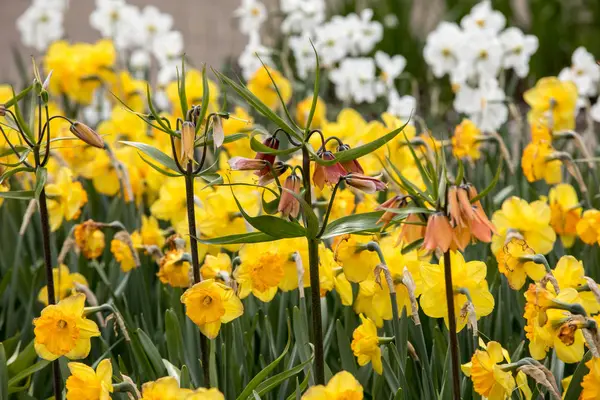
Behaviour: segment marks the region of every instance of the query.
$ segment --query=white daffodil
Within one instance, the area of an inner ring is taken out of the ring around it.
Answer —
[[[312,32],[325,21],[326,13],[325,15],[326,7],[324,0],[303,0],[301,1],[286,1],[285,7],[282,6],[282,10],[286,15],[281,25],[281,31],[286,34],[300,34],[306,32]]]
[[[464,17],[461,21],[461,25],[465,31],[485,32],[496,35],[503,29],[506,23],[506,19],[502,13],[492,9],[491,0],[483,0],[472,8],[469,14]]]
[[[579,47],[574,52],[572,56],[572,63],[571,67],[562,69],[558,77],[559,79],[565,81],[572,81],[576,84],[578,91],[580,97],[592,97],[598,94],[598,86],[600,79],[600,67],[596,62],[596,58],[583,47]]]
[[[330,67],[343,59],[348,55],[349,43],[349,38],[345,33],[343,22],[334,17],[331,21],[316,29],[315,45],[318,51],[321,63],[326,67]]]
[[[404,122],[408,122],[409,124],[414,125],[414,121],[410,119],[414,114],[416,110],[417,105],[416,100],[413,96],[408,95],[400,96],[398,92],[394,89],[388,93],[388,107],[387,112],[395,116]]]
[[[335,92],[338,99],[345,102],[353,101],[358,104],[363,103],[374,103],[378,97],[384,93],[385,89],[384,83],[377,79],[375,63],[372,58],[346,58],[340,64],[338,68],[331,71],[329,75],[330,80],[335,84]]]
[[[152,45],[152,51],[161,66],[163,66],[174,63],[179,63],[184,50],[183,35],[178,31],[170,31],[155,38],[155,39]]]
[[[91,26],[100,32],[101,36],[115,39],[122,30],[130,30],[131,21],[133,16],[137,23],[139,11],[136,7],[126,4],[124,0],[96,0],[96,7],[89,16]],[[135,37],[130,40],[137,40]]]
[[[505,94],[495,78],[488,77],[480,79],[478,88],[473,88],[468,85],[461,86],[455,97],[454,104],[455,110],[468,115],[471,120],[484,132],[495,131],[499,129],[508,119],[508,109],[505,103]]]
[[[502,64],[503,49],[500,41],[496,35],[483,32],[473,33],[466,33],[463,57],[472,70],[472,77],[476,78],[483,77],[497,77]]]
[[[140,40],[142,46],[148,49],[151,49],[156,38],[164,35],[171,31],[173,24],[173,19],[171,15],[167,13],[163,13],[157,8],[153,6],[147,6],[140,12],[140,24],[137,28]]]
[[[39,51],[44,51],[52,42],[61,38],[64,34],[63,23],[63,14],[62,9],[58,9],[54,1],[47,4],[38,0],[30,6],[16,21],[17,27],[21,34],[21,40],[24,45],[34,48]]]
[[[242,75],[245,80],[249,80],[262,65],[261,61],[267,65],[272,65],[271,55],[272,53],[272,49],[266,47],[261,44],[259,33],[254,33],[250,34],[250,40],[238,58],[238,63],[242,71]]]
[[[249,34],[252,32],[258,32],[260,28],[267,18],[267,10],[265,5],[261,2],[257,0],[242,0],[241,5],[234,11],[234,15],[239,19],[239,29],[244,34]]]
[[[500,34],[499,38],[503,48],[502,67],[506,69],[512,68],[518,76],[522,78],[528,75],[529,69],[529,64],[531,56],[537,51],[539,44],[538,38],[533,35],[526,35],[519,29],[515,27],[509,27]]]
[[[150,55],[146,50],[142,49],[137,49],[132,52],[129,59],[129,65],[131,69],[137,72],[142,72],[146,70],[150,67],[151,60]]]
[[[301,36],[293,36],[289,38],[288,44],[294,55],[296,70],[299,77],[305,80],[308,76],[308,73],[314,71],[316,67],[316,59],[315,52],[311,44],[309,34],[306,33]]]
[[[377,66],[381,71],[381,78],[385,83],[388,88],[392,88],[394,85],[394,81],[400,76],[404,69],[406,65],[406,59],[401,55],[397,55],[391,56],[386,53],[381,51],[377,51],[374,58]]]
[[[448,22],[441,22],[428,36],[426,40],[426,44],[424,48],[424,59],[431,68],[434,75],[439,78],[448,73],[451,73],[458,65],[464,45],[464,35],[460,28],[457,24]]]
[[[350,54],[355,55],[365,55],[371,52],[374,48],[383,38],[383,27],[380,22],[373,20],[373,9],[363,9],[359,15],[353,13],[346,16],[346,22],[347,30],[350,36]]]

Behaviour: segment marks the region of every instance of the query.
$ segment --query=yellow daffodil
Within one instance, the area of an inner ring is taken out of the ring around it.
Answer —
[[[198,388],[191,394],[186,397],[185,396],[185,400],[225,400],[224,396],[218,389],[214,388],[207,389],[205,388]]]
[[[164,246],[165,240],[164,235],[162,230],[160,229],[159,224],[157,219],[151,216],[147,216],[143,215],[142,218],[142,223],[141,228],[139,234],[141,238],[141,244],[146,246],[150,246],[154,245],[160,248]]]
[[[85,318],[84,311],[86,295],[79,293],[62,300],[55,305],[46,306],[42,311],[40,317],[33,319],[35,337],[34,346],[37,353],[40,357],[50,361],[54,360],[64,355],[70,359],[81,359],[87,357],[91,348],[90,338],[101,335],[95,322]]]
[[[557,131],[562,130],[574,129],[575,125],[575,116],[578,94],[576,85],[570,81],[562,81],[555,77],[546,77],[539,80],[534,88],[528,90],[524,93],[523,98],[531,108],[528,114],[528,119],[530,123],[542,122]]]
[[[191,264],[183,258],[184,254],[184,249],[172,249],[167,251],[159,261],[159,271],[157,275],[162,283],[168,284],[174,287],[181,287],[186,288],[190,286],[191,279],[190,281]]]
[[[187,225],[187,216],[185,184],[184,180],[179,178],[168,178],[160,189],[158,198],[151,206],[150,211],[152,215],[158,219],[169,221],[174,226],[184,220]]]
[[[353,296],[352,287],[350,283],[343,272],[334,275],[334,287],[336,292],[339,296],[341,301],[344,306],[351,306],[353,302]]]
[[[288,103],[292,95],[292,88],[291,84],[280,72],[268,67],[258,69],[248,82],[247,86],[249,91],[259,98],[265,105],[273,110],[277,110],[281,107],[281,103],[273,82],[275,83],[284,103]]]
[[[365,280],[374,275],[374,269],[380,262],[376,253],[363,249],[373,238],[369,236],[352,235],[345,235],[339,238],[336,238],[337,244],[335,247],[335,259],[342,265],[345,276],[351,282],[360,282]]]
[[[585,273],[583,263],[572,256],[562,256],[559,260],[552,272],[558,283],[558,285],[561,290],[567,288],[580,289],[588,282],[584,279]],[[589,315],[597,314],[600,310],[600,305],[591,291],[583,291],[577,290],[578,298],[575,302],[581,304]],[[554,288],[549,282],[547,285],[547,289],[553,292]]]
[[[478,319],[491,313],[494,307],[494,299],[489,291],[487,282],[485,278],[487,270],[485,263],[478,261],[465,262],[461,253],[452,251],[450,255],[453,285],[457,289],[462,288],[468,290]],[[421,277],[423,281],[423,291],[420,298],[420,304],[425,314],[433,318],[443,318],[448,325],[448,311],[446,303],[446,297],[444,271],[444,261],[442,258],[438,264],[421,264]],[[467,317],[460,312],[467,302],[467,297],[463,294],[455,292],[454,296],[455,314],[457,318],[457,330],[459,331],[467,324]]]
[[[246,131],[252,128],[254,120],[245,109],[239,106],[236,106],[233,112],[228,119],[224,119],[222,122],[223,130],[226,137]],[[244,138],[232,142],[224,143],[224,146],[228,153],[228,154],[247,158],[251,158],[254,156],[254,152],[250,147],[250,138]]]
[[[186,71],[185,82],[186,97],[188,102],[188,107],[198,104],[202,104],[203,96],[203,84],[202,73],[195,69],[190,69]],[[171,82],[166,89],[166,93],[173,107],[173,114],[178,117],[182,117],[181,105],[178,92],[178,82]],[[209,112],[213,112],[217,111],[219,107],[217,103],[220,91],[218,85],[213,81],[208,78],[209,98]]]
[[[85,277],[79,273],[71,273],[66,265],[62,264],[57,268],[53,268],[53,277],[55,288],[55,296],[57,301],[65,298],[75,292],[77,284],[88,286],[88,283]],[[48,304],[48,290],[46,285],[40,291],[38,295],[38,300],[47,306]]]
[[[556,153],[550,142],[542,141],[538,142],[532,142],[527,145],[523,151],[521,162],[523,173],[529,182],[535,182],[543,179],[549,184],[555,184],[561,182],[561,170],[562,162],[557,159],[552,159],[552,156]]]
[[[481,145],[480,139],[481,137],[481,133],[477,126],[469,119],[464,119],[455,129],[454,134],[451,139],[452,147],[452,151],[455,157],[460,158],[467,158],[473,160],[477,160],[482,156],[479,149]]]
[[[496,257],[503,248],[507,240],[507,236],[517,234],[533,249],[535,253],[548,254],[552,249],[556,238],[556,234],[550,225],[551,215],[550,207],[544,201],[535,201],[528,203],[524,200],[513,196],[503,202],[501,210],[495,212],[492,217],[492,222],[496,228],[496,232],[492,238],[491,248]]]
[[[500,272],[506,276],[510,287],[516,290],[520,290],[525,283],[527,276],[536,281],[542,279],[546,272],[543,265],[530,261],[522,260],[521,257],[530,256],[536,254],[523,239],[512,237],[504,246],[498,255],[498,267]]]
[[[551,143],[553,138],[552,137],[552,132],[548,126],[540,122],[534,122],[536,123],[531,123],[530,127],[532,142],[536,143],[543,142]]]
[[[296,108],[296,120],[299,125],[304,128],[306,125],[309,114],[312,107],[313,98],[314,97],[310,96],[299,102]],[[325,102],[319,97],[317,101],[313,117],[311,124],[311,129],[316,129],[321,128],[326,121],[326,110],[327,110]]]
[[[579,201],[575,189],[570,184],[559,184],[551,189],[549,193],[549,203],[551,211],[551,219],[550,224],[555,231],[560,237],[563,244],[566,248],[571,248],[577,235],[577,225],[581,217],[582,209],[579,205]]]
[[[126,273],[132,269],[136,267],[136,264],[134,256],[128,244],[122,240],[118,239],[113,239],[111,242],[111,247],[110,249],[115,259],[120,265],[122,271]],[[135,249],[141,245],[141,238],[139,234],[135,233],[130,236]]]
[[[105,240],[104,233],[99,228],[97,223],[91,220],[89,220],[77,225],[76,226],[74,232],[75,241],[77,246],[86,258],[91,259],[99,257],[105,249]]]
[[[104,359],[97,366],[96,371],[92,368],[82,363],[76,362],[71,362],[67,364],[71,374],[66,382],[66,400],[87,400],[89,399],[106,400],[110,399],[110,395],[113,391],[112,380],[112,365],[110,359]]]
[[[146,103],[146,87],[147,83],[143,80],[135,79],[129,72],[124,70],[119,72],[114,80],[114,83],[112,87],[112,92],[131,109],[137,112],[142,112]]]
[[[589,209],[584,212],[581,218],[578,222],[576,226],[576,231],[578,236],[583,242],[587,244],[591,244],[600,243],[600,211],[593,209]]]
[[[251,293],[263,302],[267,302],[271,301],[277,292],[278,286],[284,277],[284,263],[286,262],[288,255],[280,250],[279,246],[276,241],[275,243],[266,243],[250,244],[243,247],[240,251],[239,256],[241,260],[239,267],[235,270],[234,275],[239,285],[238,293],[240,298],[245,298]]]
[[[585,375],[581,384],[582,388],[582,391],[579,398],[581,400],[595,400],[600,398],[600,358],[593,357],[584,364],[590,371]]]
[[[354,354],[357,358],[357,361],[360,366],[363,366],[372,361],[373,368],[380,376],[383,371],[381,356],[381,350],[379,346],[379,341],[377,333],[377,328],[373,321],[364,317],[361,313],[360,317],[362,322],[360,326],[355,329],[353,333],[353,339],[351,345]]]
[[[231,259],[228,254],[224,253],[220,253],[216,256],[210,255],[206,255],[205,259],[200,271],[203,279],[219,279],[223,280],[224,276],[231,277],[232,270],[232,266]]]
[[[332,377],[326,386],[322,385],[313,386],[302,396],[302,400],[361,400],[364,398],[363,389],[359,382],[348,371],[341,371]]]
[[[87,193],[85,192],[81,183],[73,180],[73,172],[69,169],[64,167],[59,170],[53,182],[46,185],[46,194],[48,197],[48,208],[50,216],[50,226],[52,231],[56,231],[61,225],[64,220],[68,221],[76,219],[80,215],[81,209],[87,202]]]
[[[206,279],[185,291],[181,298],[181,302],[185,304],[186,308],[186,314],[199,328],[202,333],[210,339],[214,339],[218,334],[222,323],[227,323],[243,314],[243,306],[240,300],[231,288],[215,281],[212,279]]]
[[[193,393],[193,391],[189,389],[181,389],[177,381],[174,377],[164,377],[155,381],[144,383],[142,386],[142,396],[141,400],[183,400]]]
[[[119,176],[111,160],[106,151],[94,148],[87,148],[83,151],[89,153],[86,157],[90,160],[80,168],[79,172],[84,178],[91,179],[95,190],[102,194],[109,196],[113,196],[119,193],[121,182],[120,184]]]
[[[498,342],[490,341],[484,350],[476,350],[471,359],[470,363],[462,365],[462,369],[465,374],[470,377],[473,383],[473,390],[485,398],[491,400],[504,400],[511,397],[512,393],[516,387],[515,379],[510,371],[504,371],[499,364],[506,360],[504,354],[506,352]]]

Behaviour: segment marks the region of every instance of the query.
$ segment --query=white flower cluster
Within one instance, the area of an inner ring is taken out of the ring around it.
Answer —
[[[32,47],[41,52],[45,50],[53,41],[61,39],[64,34],[63,19],[64,21],[64,13],[68,5],[68,0],[34,0],[22,15],[16,20],[16,25],[21,35],[22,43],[28,47]]]
[[[572,55],[571,62],[571,66],[565,68],[559,73],[558,78],[564,81],[572,81],[577,87],[579,97],[578,102],[578,109],[588,105],[591,98],[598,96],[600,83],[600,66],[594,56],[583,47],[578,47]],[[590,114],[595,121],[600,122],[600,97],[596,100],[596,104],[591,107]]]
[[[238,62],[242,70],[242,74],[245,80],[249,80],[259,68],[262,67],[261,60],[266,64],[271,64],[271,56],[272,50],[262,44],[260,32],[261,27],[266,20],[268,16],[267,10],[264,4],[258,0],[242,0],[241,5],[234,12],[234,16],[239,19],[239,27],[240,31],[249,38],[248,43],[238,58]]]
[[[463,18],[460,23],[442,22],[428,35],[424,51],[424,57],[436,78],[448,74],[453,85],[457,92],[454,104],[456,111],[467,114],[483,131],[495,131],[508,119],[508,110],[505,104],[505,94],[497,79],[503,70],[512,69],[517,77],[523,78],[528,75],[530,57],[537,51],[539,43],[537,37],[525,34],[516,27],[505,28],[506,20],[502,13],[491,8],[491,0],[484,0],[473,7],[468,15]]]
[[[150,67],[152,54],[161,68],[158,76],[159,84],[164,84],[174,79],[176,67],[181,61],[181,56],[183,52],[183,37],[180,31],[172,30],[173,24],[173,19],[171,15],[162,12],[156,7],[149,5],[141,9],[133,5],[128,4],[123,0],[96,0],[96,7],[90,16],[90,23],[92,27],[99,31],[103,37],[111,38],[121,53],[129,52],[129,63],[132,70],[137,71],[143,71]]]

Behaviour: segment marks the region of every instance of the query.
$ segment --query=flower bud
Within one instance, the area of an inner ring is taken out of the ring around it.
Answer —
[[[377,222],[377,224],[384,222],[384,225],[387,225],[393,218],[395,214],[394,212],[387,210],[394,208],[402,208],[406,207],[407,203],[407,197],[402,195],[397,195],[389,199],[384,202],[377,207],[377,210],[384,210],[384,214],[382,216]]]
[[[298,194],[300,192],[301,180],[297,175],[293,174],[286,178],[284,185],[284,189],[288,189],[282,192],[281,197],[279,203],[278,210],[284,218],[290,216],[294,218],[297,218],[300,208],[300,202],[294,196],[291,192]]]
[[[224,131],[221,119],[221,117],[217,115],[213,119],[213,138],[214,150],[215,150],[223,145],[225,137]]]
[[[85,124],[76,121],[71,124],[70,130],[74,135],[84,142],[92,146],[97,148],[104,149],[105,145],[103,140],[101,136],[96,133],[95,131]]]
[[[268,169],[267,161],[256,159],[252,159],[241,157],[233,157],[228,160],[231,169],[234,170],[246,171],[251,170],[262,170],[266,165]]]
[[[187,167],[188,163],[194,159],[195,130],[195,127],[193,123],[189,121],[185,121],[182,125],[181,132],[181,144],[180,161],[183,167]]]
[[[279,176],[283,174],[287,170],[289,166],[281,161],[276,161],[270,169],[268,165],[259,172],[262,172],[266,167],[267,173],[261,174],[258,182],[260,186],[261,185],[266,185],[274,180],[275,176]]]
[[[382,191],[387,188],[386,184],[378,179],[371,177],[359,174],[352,173],[347,175],[345,179],[347,184],[368,194],[374,193],[377,191]]]
[[[260,160],[264,160],[272,165],[275,163],[276,155],[274,154],[269,154],[257,152],[254,159]],[[271,136],[263,141],[263,145],[276,150],[279,146],[280,142],[276,137]],[[265,167],[259,171],[255,172],[255,174],[262,177],[270,172],[267,163]]]

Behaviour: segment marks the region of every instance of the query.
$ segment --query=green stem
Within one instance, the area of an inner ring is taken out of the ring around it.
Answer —
[[[319,237],[323,234],[326,228],[330,214],[330,213],[332,209],[335,197],[336,194],[340,184],[344,179],[340,179],[336,184],[334,187],[323,221],[322,225],[317,235],[315,236]]]
[[[452,383],[453,395],[454,400],[460,400],[459,360],[459,354],[457,334],[454,300],[454,293],[452,279],[452,275],[450,251],[446,251],[444,254],[444,262],[445,284],[446,298],[448,314],[448,329],[451,354]]]
[[[114,392],[122,392],[131,394],[135,399],[139,399],[138,394],[136,388],[133,387],[131,383],[127,382],[121,382],[123,383],[119,383],[113,384],[113,388]]]
[[[312,328],[315,359],[315,365],[314,372],[316,385],[325,385],[324,363],[323,332],[321,314],[321,306],[320,289],[319,268],[318,239],[314,238],[307,238],[308,242],[309,270],[311,289],[312,321]],[[310,157],[305,145],[302,150],[303,160],[303,178],[305,193],[305,200],[307,204],[312,204],[312,197],[310,179]]]

